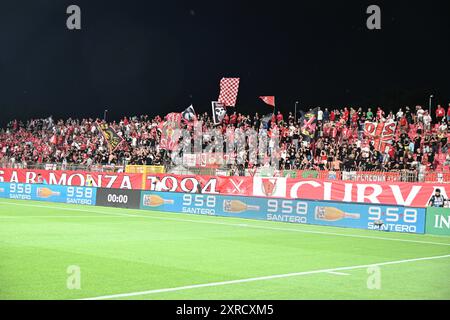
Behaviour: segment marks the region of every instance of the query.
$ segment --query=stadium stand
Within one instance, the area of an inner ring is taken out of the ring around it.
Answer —
[[[422,107],[417,106],[414,111],[408,107],[402,108],[396,113],[385,113],[380,107],[374,112],[369,108],[366,112],[359,108],[321,108],[309,109],[316,114],[316,123],[313,139],[306,139],[302,133],[303,117],[296,118],[292,112],[286,116],[278,112],[269,115],[269,121],[259,114],[247,115],[235,112],[225,116],[221,125],[215,126],[212,119],[207,113],[197,115],[198,120],[203,122],[203,131],[217,127],[225,134],[226,130],[239,128],[245,131],[251,129],[258,131],[265,129],[269,132],[277,128],[280,132],[279,170],[290,170],[391,172],[408,171],[415,177],[424,172],[445,173],[450,172],[449,134],[450,106],[447,111],[438,105],[434,120]],[[107,124],[125,141],[111,153],[105,138],[100,133],[96,123],[106,123],[98,119],[79,119],[55,120],[51,117],[43,119],[31,119],[25,122],[13,120],[0,133],[0,166],[16,168],[43,168],[52,164],[58,169],[85,170],[116,170],[127,165],[144,165],[165,166],[168,172],[172,166],[168,152],[160,147],[162,117],[151,118],[146,115],[122,118],[119,122],[114,121]],[[394,134],[392,146],[384,152],[377,151],[372,142],[373,137],[368,137],[364,131],[366,122],[386,123],[394,120],[397,124]],[[234,174],[243,175],[246,169],[257,167],[244,154],[245,164],[241,167],[228,167]],[[208,137],[203,136],[203,146],[208,145]],[[183,123],[184,128],[193,130],[188,124]]]

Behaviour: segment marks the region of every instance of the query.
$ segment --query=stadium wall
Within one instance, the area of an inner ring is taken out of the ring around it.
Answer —
[[[35,170],[19,169],[0,169],[0,181],[16,183],[37,183],[39,175],[50,185],[86,186],[88,180],[92,179],[93,186],[101,188],[131,190],[169,191],[187,193],[197,193],[200,188],[203,194],[216,194],[236,196],[249,196],[269,198],[303,199],[333,201],[351,203],[368,203],[417,207],[425,208],[436,188],[440,188],[444,197],[450,198],[450,184],[438,183],[372,182],[346,181],[280,177],[274,178],[230,176],[232,177],[193,175],[155,174],[129,173],[113,173],[70,171]]]
[[[130,208],[151,211],[161,211],[188,214],[227,217],[281,222],[297,224],[306,224],[396,232],[421,234],[426,233],[450,236],[450,209],[444,209],[409,207],[393,205],[348,203],[333,201],[325,201],[243,196],[232,196],[228,195],[169,192],[88,187],[11,183],[1,182],[0,187],[0,198],[28,200],[121,208]]]

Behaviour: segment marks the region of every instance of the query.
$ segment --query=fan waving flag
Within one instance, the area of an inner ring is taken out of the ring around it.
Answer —
[[[260,96],[260,99],[265,103],[271,106],[275,107],[275,96]]]
[[[306,113],[301,117],[300,121],[301,129],[301,133],[306,141],[309,141],[315,138],[316,132],[317,116],[318,108],[315,108]]]
[[[110,151],[111,153],[115,151],[124,141],[124,139],[120,136],[117,133],[113,128],[109,127],[109,125],[105,123],[97,123],[97,126],[100,132],[103,136],[107,143]]]
[[[213,121],[214,125],[218,125],[221,124],[226,114],[226,110],[225,105],[219,102],[213,101],[212,104],[212,111]]]
[[[161,135],[160,148],[164,150],[173,151],[177,149],[180,136],[180,126],[182,118],[182,113],[171,113],[166,116],[164,122],[160,123],[159,128],[161,131]]]
[[[189,106],[189,107],[182,112],[182,116],[183,120],[187,121],[188,122],[194,121],[196,118],[196,114],[194,109],[192,105]]]
[[[222,78],[220,82],[220,94],[218,100],[219,103],[221,103],[226,107],[234,107],[236,104],[238,92],[239,88],[240,78]]]

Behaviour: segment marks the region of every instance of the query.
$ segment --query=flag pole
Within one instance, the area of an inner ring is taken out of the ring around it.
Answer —
[[[274,96],[274,103],[273,116],[275,114],[276,104],[276,96]]]

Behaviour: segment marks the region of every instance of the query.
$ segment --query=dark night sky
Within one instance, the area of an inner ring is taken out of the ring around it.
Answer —
[[[69,0],[0,0],[0,93],[1,123],[14,118],[44,117],[51,114],[57,117],[101,117],[106,105],[112,118],[137,114],[162,115],[172,111],[180,111],[192,102],[198,111],[210,111],[210,101],[217,98],[219,81],[222,76],[242,77],[237,111],[254,111],[265,113],[271,110],[258,100],[258,95],[276,95],[279,108],[285,111],[292,109],[295,101],[300,99],[302,108],[312,105],[330,106],[359,105],[364,107],[380,105],[390,108],[418,103],[427,104],[429,93],[435,93],[437,102],[450,103],[450,6],[448,0],[415,2],[409,1],[253,1],[235,0],[211,1],[91,0],[87,1]],[[369,31],[366,27],[366,9],[371,3],[380,5],[382,12],[382,31]],[[82,31],[69,31],[66,27],[66,7],[71,4],[80,5],[82,12]]]

